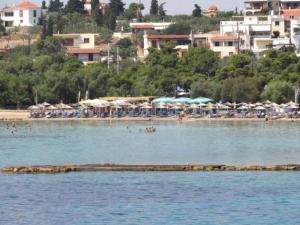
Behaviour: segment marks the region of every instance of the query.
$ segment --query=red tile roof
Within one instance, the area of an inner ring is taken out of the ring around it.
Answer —
[[[282,13],[284,17],[300,16],[300,9],[289,9],[285,10],[282,10]]]
[[[72,47],[66,49],[66,53],[71,54],[93,54],[100,53],[102,51],[101,48],[73,48],[75,47],[71,48]]]
[[[231,35],[226,35],[224,36],[217,36],[213,38],[212,37],[212,41],[234,41],[238,40],[238,37]]]
[[[24,1],[18,4],[13,8],[18,9],[38,9],[41,8],[37,5],[33,3],[28,0],[24,0]]]
[[[138,25],[133,25],[133,28],[136,29],[154,29],[154,26],[149,24],[150,25],[144,24],[136,24]]]
[[[148,39],[162,39],[169,40],[173,39],[177,40],[182,39],[190,39],[190,35],[161,35],[157,34],[159,35],[156,35],[152,34],[154,35],[149,34],[148,36],[147,34]]]

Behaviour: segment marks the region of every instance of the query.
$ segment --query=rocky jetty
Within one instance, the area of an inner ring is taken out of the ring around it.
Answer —
[[[158,172],[167,171],[221,171],[300,171],[300,164],[281,165],[265,166],[238,166],[216,165],[127,165],[105,164],[86,164],[84,165],[47,165],[25,166],[15,166],[5,167],[1,169],[1,173],[24,174],[37,174],[41,173],[52,174],[60,173],[77,172],[103,172],[107,171],[126,172],[149,172],[154,171]]]

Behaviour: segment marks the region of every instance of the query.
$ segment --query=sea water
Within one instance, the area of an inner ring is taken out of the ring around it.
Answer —
[[[0,225],[31,224],[160,224],[300,224],[300,172],[242,172],[132,173],[108,173],[77,173],[50,175],[14,175],[0,174]],[[17,123],[17,131],[4,123],[0,123],[0,166],[42,164],[87,163],[166,164],[230,164],[234,165],[257,164],[266,165],[273,164],[300,163],[300,124],[289,122],[187,122],[180,124],[173,122],[102,122],[98,121],[88,122],[72,121],[74,122],[51,122]],[[155,126],[157,131],[150,134],[145,132],[145,127]]]

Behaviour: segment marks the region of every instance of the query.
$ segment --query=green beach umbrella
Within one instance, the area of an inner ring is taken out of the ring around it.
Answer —
[[[172,100],[172,103],[184,103],[182,104],[187,103],[189,103],[187,104],[191,103],[192,99],[184,97],[180,98],[177,98]]]

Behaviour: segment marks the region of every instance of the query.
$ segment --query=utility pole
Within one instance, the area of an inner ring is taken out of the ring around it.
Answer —
[[[119,46],[117,46],[117,72],[118,76],[120,72],[120,67],[119,54]]]
[[[298,99],[300,88],[298,84],[298,82],[295,89],[295,104],[298,104]]]
[[[34,94],[36,94],[35,97],[35,102],[37,106],[38,104],[38,93],[36,89],[36,93]]]
[[[238,47],[237,51],[239,55],[240,53],[240,38],[239,25],[239,21],[237,21],[237,27],[238,41],[238,46],[237,49]]]
[[[110,68],[110,45],[108,42],[108,49],[107,62],[107,66],[109,70]]]

